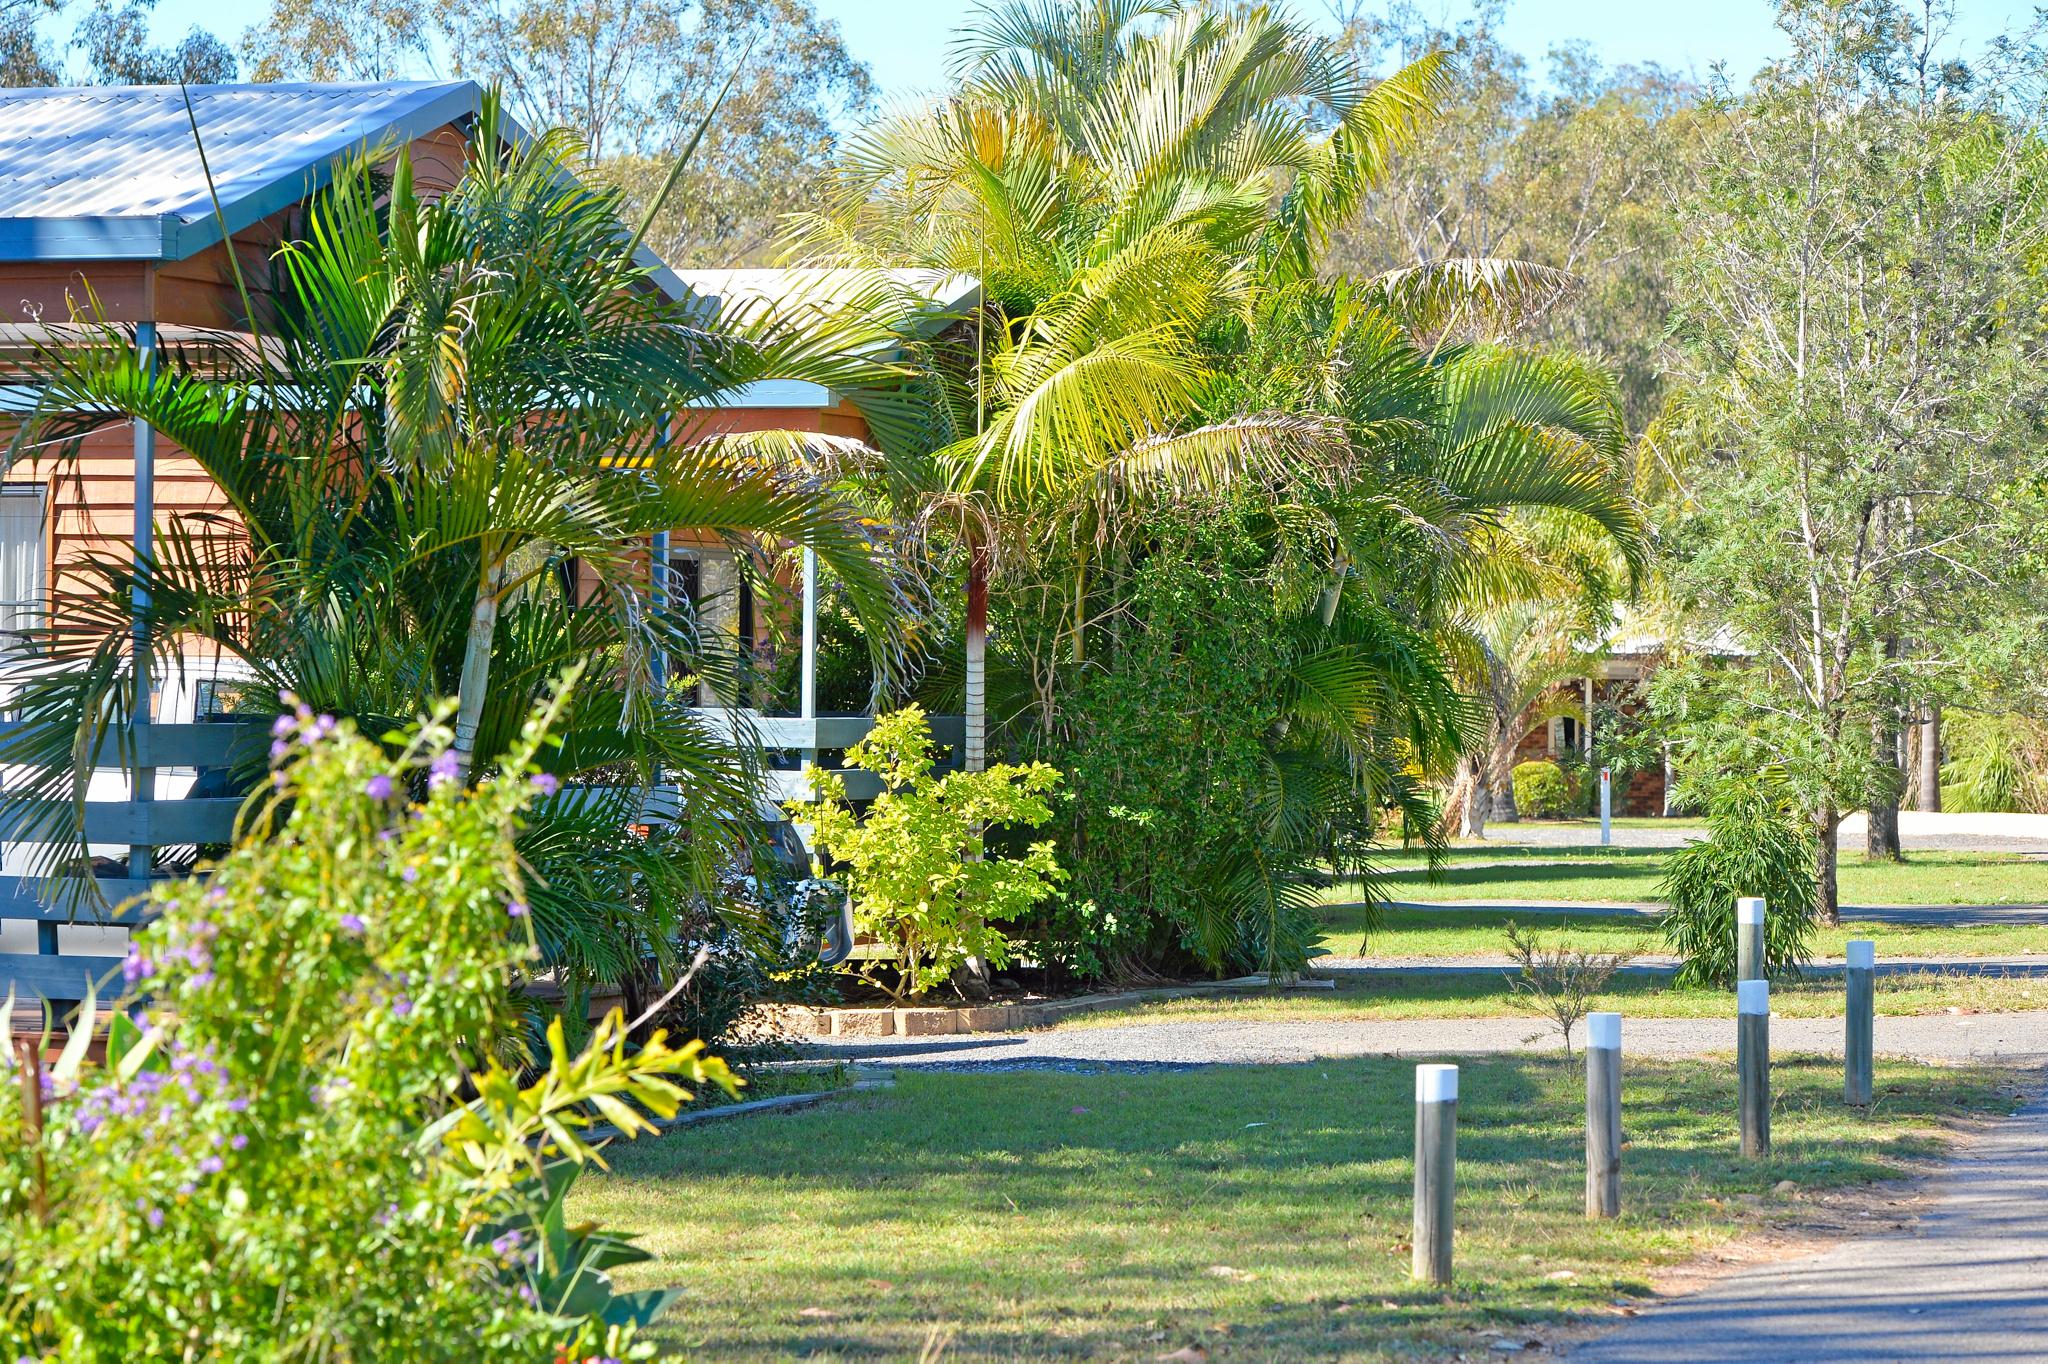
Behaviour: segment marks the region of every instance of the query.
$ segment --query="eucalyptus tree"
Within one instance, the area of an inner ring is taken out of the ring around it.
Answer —
[[[1975,67],[1942,56],[1943,4],[1908,7],[1886,0],[1797,0],[1779,11],[1792,51],[1763,71],[1745,95],[1720,90],[1710,125],[1721,152],[1681,209],[1682,407],[1670,417],[1665,445],[1685,456],[1672,512],[1673,587],[1707,632],[1726,631],[1744,649],[1743,679],[1711,733],[1750,732],[1732,748],[1697,752],[1699,765],[1764,757],[1783,764],[1816,836],[1822,914],[1836,913],[1835,830],[1846,809],[1897,809],[1897,724],[1962,671],[1973,637],[2028,583],[2014,578],[2037,548],[2044,351],[2042,271],[2048,224],[2042,119],[2048,74],[2036,43],[2003,44]]]
[[[0,748],[9,775],[0,799],[48,841],[46,870],[83,865],[83,766],[127,755],[120,737],[133,704],[131,629],[161,676],[198,656],[229,659],[249,705],[274,707],[280,691],[381,734],[454,697],[450,778],[486,773],[535,699],[572,667],[586,678],[553,759],[558,777],[591,779],[543,801],[521,845],[540,874],[532,909],[555,962],[610,980],[669,943],[669,928],[711,884],[715,864],[744,847],[756,820],[754,762],[730,734],[694,716],[657,666],[718,677],[718,652],[685,611],[650,606],[647,537],[687,530],[745,551],[786,540],[808,544],[832,569],[881,652],[895,636],[903,601],[886,530],[785,455],[803,439],[729,441],[677,429],[684,410],[757,378],[804,377],[847,391],[899,377],[874,355],[887,330],[874,313],[791,324],[758,310],[736,317],[665,297],[636,237],[621,229],[619,195],[575,182],[576,142],[559,132],[520,144],[504,138],[491,101],[464,178],[431,203],[416,192],[408,159],[353,158],[308,205],[303,233],[282,247],[268,293],[244,293],[249,328],[169,344],[146,366],[125,329],[89,319],[31,362],[41,395],[15,446],[62,462],[73,439],[114,418],[147,422],[206,471],[226,504],[215,521],[159,527],[154,554],[97,556],[84,564],[16,692],[22,721]],[[660,780],[680,793],[671,831],[638,838],[642,797]],[[139,588],[148,605],[137,626],[128,619]]]

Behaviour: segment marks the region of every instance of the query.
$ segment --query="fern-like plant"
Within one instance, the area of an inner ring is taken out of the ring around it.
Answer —
[[[1809,957],[1816,918],[1816,871],[1811,833],[1770,782],[1759,777],[1720,782],[1707,798],[1709,839],[1689,845],[1672,856],[1661,887],[1668,906],[1662,921],[1666,941],[1682,959],[1677,978],[1679,985],[1733,987],[1736,970],[1736,898],[1761,895],[1766,900],[1765,949],[1767,974],[1796,974]]]

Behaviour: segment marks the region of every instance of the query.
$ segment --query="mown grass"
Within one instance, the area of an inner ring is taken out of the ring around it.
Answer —
[[[1446,866],[1432,876],[1414,852],[1389,857],[1391,898],[1420,901],[1470,900],[1656,902],[1669,850],[1615,849],[1530,849],[1454,848]],[[1903,863],[1867,863],[1852,854],[1840,862],[1840,897],[1844,904],[1901,905],[1978,904],[2023,904],[2048,902],[2048,863],[2012,854],[1914,853]],[[1327,896],[1334,901],[1357,897],[1356,883],[1338,883]]]
[[[1191,998],[1073,1016],[1058,1024],[1062,1030],[1178,1021],[1317,1022],[1529,1016],[1533,1031],[1547,1027],[1510,988],[1507,971],[1458,973],[1393,972],[1343,980],[1336,989]],[[1938,1013],[1953,1009],[1990,1013],[2048,1009],[2048,978],[1932,974],[1881,976],[1876,984],[1875,1011],[1888,1016]],[[1640,1018],[1728,1018],[1733,1012],[1732,998],[1728,991],[1674,988],[1667,977],[1625,973],[1616,977],[1592,1007]],[[1772,982],[1771,1005],[1776,1017],[1840,1017],[1843,986],[1839,978]]]
[[[1521,913],[1453,908],[1389,909],[1381,915],[1382,927],[1367,933],[1369,916],[1362,904],[1332,904],[1323,911],[1325,927],[1321,945],[1334,955],[1376,958],[1495,956],[1505,953],[1505,927],[1511,920],[1547,939],[1561,939],[1590,951],[1662,953],[1667,951],[1656,916],[1634,913]],[[1947,926],[1901,925],[1852,921],[1815,930],[1814,948],[1818,957],[1842,958],[1848,939],[1873,939],[1880,957],[1968,958],[2048,954],[2048,923]]]
[[[738,1073],[745,1082],[735,1095],[730,1095],[715,1086],[705,1086],[696,1092],[692,1103],[685,1107],[690,1111],[721,1107],[769,1098],[816,1093],[847,1088],[855,1081],[850,1068],[841,1062],[821,1065],[755,1064],[738,1067]]]
[[[1486,1348],[1479,1331],[1550,1321],[1645,1290],[1652,1272],[1796,1209],[1768,1192],[1786,1178],[1809,1191],[1891,1178],[1940,1150],[1944,1117],[2011,1109],[2010,1077],[1989,1069],[1878,1064],[1879,1101],[1866,1116],[1842,1107],[1838,1063],[1787,1058],[1775,1067],[1774,1156],[1749,1164],[1736,1156],[1731,1066],[1630,1061],[1626,1077],[1625,1216],[1594,1224],[1582,1218],[1583,1089],[1579,1071],[1559,1058],[1503,1057],[1461,1062],[1457,1285],[1427,1290],[1407,1279],[1413,1062],[1366,1059],[1169,1073],[905,1074],[896,1085],[818,1110],[693,1130],[614,1149],[614,1171],[585,1178],[570,1211],[638,1232],[659,1260],[621,1273],[628,1286],[685,1285],[689,1295],[657,1327],[662,1343],[698,1359],[916,1358],[945,1341],[944,1360],[1199,1358],[1194,1346],[1242,1360],[1373,1359]]]

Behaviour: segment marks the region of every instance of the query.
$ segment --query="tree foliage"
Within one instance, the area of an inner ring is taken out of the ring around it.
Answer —
[[[1000,969],[1013,952],[1004,928],[1056,893],[1066,876],[1049,841],[1030,842],[1014,853],[996,849],[980,853],[987,832],[1039,830],[1053,818],[1049,799],[1061,775],[1045,763],[999,764],[978,772],[940,773],[924,711],[912,706],[876,718],[873,729],[845,755],[849,766],[879,776],[883,789],[858,816],[848,803],[844,776],[807,768],[815,800],[790,802],[790,817],[812,823],[814,847],[831,864],[842,867],[858,929],[894,949],[894,998],[921,994],[944,982],[972,956]]]
[[[377,80],[439,76],[467,77],[504,90],[508,110],[532,133],[565,128],[580,138],[590,173],[622,191],[637,213],[661,204],[647,240],[671,266],[724,266],[762,263],[782,217],[808,204],[836,145],[836,128],[869,112],[874,91],[866,68],[848,54],[834,22],[821,18],[810,0],[697,0],[679,5],[633,0],[579,4],[547,0],[274,0],[268,16],[244,36],[243,48],[256,79]],[[669,196],[661,188],[716,101],[718,110]]]
[[[2012,575],[2037,539],[2043,354],[2041,264],[2048,239],[2039,102],[2044,89],[2038,51],[2022,45],[1992,53],[1981,70],[1937,58],[1939,6],[1920,17],[1889,0],[1795,0],[1780,11],[1792,53],[1764,70],[1748,94],[1719,90],[1709,121],[1718,154],[1681,211],[1680,332],[1686,389],[1660,443],[1684,456],[1667,528],[1673,589],[1700,638],[1722,637],[1740,648],[1746,684],[1726,692],[1714,724],[1745,723],[1787,745],[1776,761],[1807,771],[1799,786],[1818,841],[1823,912],[1835,909],[1834,832],[1841,810],[1897,801],[1897,716],[1956,677],[1968,640],[2026,590]]]
[[[1783,785],[1766,776],[1716,779],[1700,797],[1706,808],[1708,839],[1690,844],[1672,855],[1660,890],[1668,905],[1662,921],[1666,942],[1682,960],[1676,980],[1684,985],[1731,989],[1736,979],[1736,898],[1758,896],[1765,898],[1765,967],[1770,976],[1793,975],[1809,960],[1818,907],[1812,842]]]

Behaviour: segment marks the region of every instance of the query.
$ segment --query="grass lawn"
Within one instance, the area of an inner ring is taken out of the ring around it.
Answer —
[[[1503,850],[1472,848],[1455,850],[1449,864],[1433,880],[1413,854],[1390,860],[1392,898],[1407,900],[1598,901],[1648,902],[1658,900],[1666,850],[1580,850],[1571,856],[1558,856],[1558,850]],[[2048,901],[2048,863],[2011,854],[1917,853],[1903,863],[1867,863],[1854,854],[1840,861],[1840,898],[1846,904],[2016,904]],[[1342,883],[1329,892],[1332,899],[1356,898]],[[1504,857],[1522,865],[1487,864]]]
[[[1366,981],[1343,980],[1335,990],[1245,994],[1164,1001],[1131,1009],[1088,1013],[1061,1020],[1062,1030],[1134,1023],[1203,1020],[1246,1022],[1374,1020],[1527,1016],[1533,1032],[1552,1032],[1553,1024],[1529,1011],[1507,984],[1505,974],[1387,973]],[[2048,978],[1925,975],[1878,977],[1874,1009],[1884,1015],[1928,1014],[1954,1008],[1988,1013],[2048,1009]],[[1623,975],[1615,978],[1593,1007],[1635,1017],[1728,1018],[1734,1010],[1729,991],[1673,988],[1664,977]],[[1837,1018],[1842,1012],[1842,982],[1838,979],[1798,982],[1772,981],[1770,1002],[1775,1016]]]
[[[1561,938],[1574,946],[1604,952],[1635,950],[1646,953],[1667,952],[1656,918],[1641,914],[1515,914],[1486,910],[1452,909],[1391,909],[1383,912],[1381,929],[1366,935],[1366,910],[1356,903],[1331,905],[1324,912],[1325,930],[1321,945],[1334,955],[1356,956],[1377,957],[1444,957],[1500,955],[1505,952],[1505,927],[1511,919],[1548,942]],[[1818,955],[1839,959],[1849,938],[1873,939],[1880,957],[1986,957],[2048,954],[2048,924],[1921,926],[1850,922],[1833,928],[1819,927],[1813,938]]]
[[[1988,1069],[1878,1064],[1879,1101],[1866,1117],[1841,1106],[1838,1062],[1787,1060],[1776,1066],[1775,1155],[1766,1163],[1737,1160],[1732,1066],[1629,1061],[1625,1091],[1624,1218],[1603,1224],[1583,1219],[1583,1088],[1579,1073],[1560,1059],[1509,1057],[1461,1062],[1457,1285],[1431,1292],[1408,1281],[1413,1063],[1371,1059],[1169,1073],[904,1074],[896,1086],[813,1111],[677,1133],[613,1149],[614,1171],[584,1178],[570,1210],[639,1233],[658,1261],[621,1272],[629,1287],[682,1284],[689,1294],[656,1328],[664,1345],[705,1359],[920,1358],[971,1359],[1366,1359],[1486,1347],[1475,1332],[1558,1319],[1645,1290],[1650,1272],[1796,1209],[1768,1191],[1788,1177],[1806,1191],[1891,1178],[1941,1148],[1941,1118],[1959,1112],[2011,1111],[2010,1077]]]
[[[849,1067],[841,1063],[822,1065],[743,1065],[736,1061],[734,1065],[746,1082],[735,1096],[728,1096],[722,1089],[708,1085],[698,1090],[692,1103],[684,1107],[688,1110],[707,1109],[771,1098],[814,1093],[849,1087],[854,1079]]]

